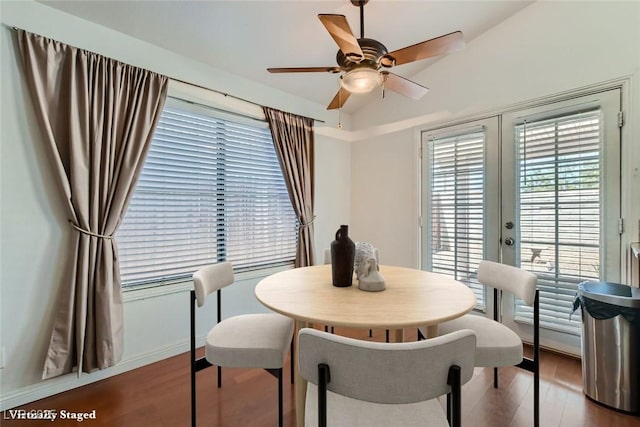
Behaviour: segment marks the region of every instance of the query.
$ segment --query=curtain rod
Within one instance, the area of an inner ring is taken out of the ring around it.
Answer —
[[[250,115],[235,111],[231,111],[216,107],[200,102],[190,100],[179,97],[180,96],[167,95],[167,99],[168,98],[184,102],[190,104],[229,115],[236,116],[247,119],[247,118],[252,120],[266,122],[266,117],[264,121],[255,116]]]
[[[200,85],[185,81],[180,79],[169,77],[170,79],[180,83],[186,84],[191,86],[210,91],[217,93],[226,97],[230,97],[234,99],[238,100],[254,105],[258,106],[262,108],[264,106],[258,103],[239,97],[217,90],[213,89]],[[311,117],[306,117],[318,122],[325,123],[325,121],[323,120]]]
[[[214,92],[222,95],[226,97],[230,97],[250,104],[258,106],[262,108],[264,106],[255,102],[239,97],[217,90],[213,89],[200,85],[189,82],[179,79],[167,76],[168,78],[177,82],[185,84],[202,89]],[[325,121],[323,120],[311,117],[306,117],[318,122],[325,123]],[[21,29],[15,26],[12,26],[13,30],[17,31]]]

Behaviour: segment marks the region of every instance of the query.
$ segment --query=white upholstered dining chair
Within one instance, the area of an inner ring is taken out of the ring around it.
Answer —
[[[218,388],[222,386],[222,374],[221,367],[262,368],[266,370],[278,379],[278,426],[283,427],[283,403],[282,399],[283,389],[282,379],[283,375],[283,367],[287,352],[291,345],[294,327],[293,320],[275,313],[248,314],[235,316],[221,320],[221,289],[234,283],[234,275],[231,262],[224,262],[202,268],[193,274],[194,288],[191,292],[190,306],[191,354],[191,409],[192,427],[196,426],[196,372],[214,365],[218,366]],[[195,308],[203,306],[207,297],[217,291],[217,323],[208,333],[205,346],[205,357],[196,359],[195,317]]]
[[[457,331],[451,334],[423,341],[403,343],[383,343],[359,340],[335,335],[309,328],[300,330],[298,344],[298,365],[301,376],[308,381],[305,410],[305,427],[330,427],[423,426],[460,426],[461,402],[461,386],[473,376],[476,337],[472,331]],[[447,395],[447,412],[444,411],[436,397]]]
[[[479,367],[494,367],[494,387],[498,388],[498,367],[511,366],[517,366],[533,373],[534,379],[534,426],[539,427],[539,292],[537,288],[537,277],[532,273],[516,267],[489,261],[481,261],[478,268],[478,280],[482,285],[494,288],[494,306],[493,319],[471,314],[438,325],[438,333],[442,335],[459,330],[470,329],[474,331],[477,337],[475,365]],[[533,306],[533,358],[523,358],[523,343],[520,337],[512,330],[500,322],[499,305],[502,292],[508,292],[522,299],[526,305]]]

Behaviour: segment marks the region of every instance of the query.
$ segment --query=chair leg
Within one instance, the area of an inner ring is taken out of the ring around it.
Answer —
[[[278,380],[278,426],[282,427],[283,423],[283,367],[279,368],[264,368],[266,372],[267,372],[273,376]]]
[[[294,367],[295,362],[294,355],[294,343],[293,338],[290,345],[290,380],[291,384],[294,384],[294,371],[295,365]]]
[[[280,368],[277,375],[278,381],[278,426],[281,427],[283,426],[283,372],[282,368]]]
[[[498,368],[496,367],[494,367],[494,388],[498,388]]]
[[[540,427],[540,407],[539,409],[540,404],[539,400],[540,400],[539,396],[540,392],[539,375],[539,369],[537,366],[534,375],[534,427]]]
[[[195,367],[195,363],[193,359],[194,355],[194,351],[192,350],[191,373],[190,385],[191,391],[191,426],[196,427],[196,396]]]
[[[195,335],[195,291],[190,291],[190,386],[191,400],[190,404],[191,408],[191,426],[194,427],[196,426],[196,362]]]
[[[318,365],[318,403],[317,401],[318,409],[318,427],[327,427],[327,406],[326,402],[327,392],[327,384],[331,381],[330,376],[330,367],[326,364],[322,363]]]
[[[447,417],[451,427],[461,427],[461,368],[456,365],[452,365],[449,370],[447,382],[451,388],[451,392],[447,396]]]
[[[196,427],[196,409],[195,388],[195,380],[194,375],[195,371],[194,370],[193,364],[192,362],[191,373],[191,403],[190,401],[191,407],[191,425],[192,427]]]
[[[540,386],[539,382],[540,378],[540,356],[539,315],[539,290],[536,289],[534,304],[534,345],[533,364],[534,386],[534,427],[539,427],[540,424],[539,401]]]

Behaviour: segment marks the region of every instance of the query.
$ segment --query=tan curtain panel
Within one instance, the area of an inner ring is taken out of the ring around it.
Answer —
[[[295,265],[297,267],[309,266],[314,264],[314,230],[313,226],[314,212],[314,140],[313,119],[299,116],[266,107],[262,107],[270,127],[273,141],[279,160],[292,205],[300,224]]]
[[[43,379],[54,377],[78,369],[78,373],[111,367],[121,360],[123,349],[123,308],[116,242],[113,237],[125,212],[152,138],[153,130],[165,102],[168,81],[167,77],[21,30],[16,30],[23,66],[23,71],[45,138],[65,202],[69,223],[69,232],[73,234],[73,247],[70,252],[70,277],[63,284],[43,371]]]

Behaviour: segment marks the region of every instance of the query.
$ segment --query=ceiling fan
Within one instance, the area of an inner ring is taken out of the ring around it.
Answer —
[[[339,47],[336,57],[338,66],[312,67],[267,68],[269,73],[296,73],[315,72],[344,73],[340,78],[340,89],[328,106],[328,110],[341,108],[352,93],[361,94],[368,93],[380,86],[416,100],[425,95],[429,91],[426,87],[386,70],[392,67],[448,53],[465,47],[462,32],[458,31],[390,52],[383,44],[376,40],[364,37],[364,7],[370,0],[350,0],[353,5],[360,8],[360,38],[356,40],[344,15],[330,14],[319,14],[318,17]]]

